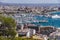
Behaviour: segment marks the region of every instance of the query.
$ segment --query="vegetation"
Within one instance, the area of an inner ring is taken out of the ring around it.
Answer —
[[[27,38],[16,37],[12,40],[37,40],[39,39],[35,39]],[[11,40],[10,38],[6,38],[1,36],[0,39],[1,40]]]
[[[10,17],[7,17],[0,15],[0,36],[6,36],[9,38],[9,37],[13,39],[15,37],[16,33],[16,25],[15,20]],[[2,39],[1,40],[5,39],[2,37]]]
[[[53,40],[49,38],[48,38],[48,40]],[[56,38],[52,39],[55,40],[56,40]]]

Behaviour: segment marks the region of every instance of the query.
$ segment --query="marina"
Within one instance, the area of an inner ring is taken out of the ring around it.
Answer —
[[[0,0],[0,40],[60,40],[60,0]]]
[[[43,15],[38,15],[30,13],[28,14],[29,13],[25,14],[24,13],[22,14],[14,14],[14,16],[13,16],[18,23],[25,23],[23,24],[28,23],[34,24],[38,26],[49,26],[60,27],[60,22],[59,24],[60,20],[60,12],[53,12],[55,13],[51,13],[51,14],[47,16]],[[49,18],[49,16],[50,16],[50,17]]]

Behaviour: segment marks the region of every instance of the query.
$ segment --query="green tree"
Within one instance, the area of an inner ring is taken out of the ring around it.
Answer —
[[[53,39],[56,40],[56,39],[57,38]]]
[[[16,32],[16,24],[14,19],[10,17],[5,17],[7,16],[0,15],[0,22],[3,24],[0,24],[0,36],[5,36],[9,37],[9,36],[13,38],[14,36],[15,38]]]
[[[47,39],[50,40],[50,38]]]

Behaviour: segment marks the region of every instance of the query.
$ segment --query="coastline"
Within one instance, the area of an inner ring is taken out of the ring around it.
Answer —
[[[60,12],[60,11],[54,11],[52,12],[48,12],[44,14],[49,14],[53,13]]]

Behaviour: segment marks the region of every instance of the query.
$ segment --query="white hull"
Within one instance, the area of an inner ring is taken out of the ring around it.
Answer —
[[[60,18],[60,16],[56,15],[52,16],[52,18]]]

